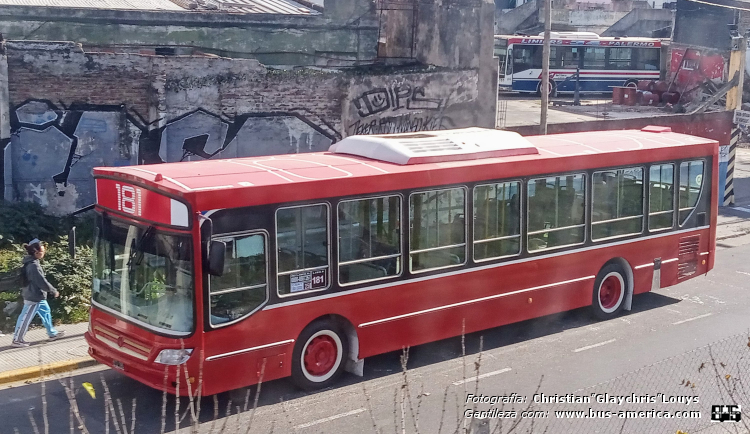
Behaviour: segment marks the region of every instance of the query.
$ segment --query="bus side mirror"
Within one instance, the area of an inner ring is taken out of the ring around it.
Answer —
[[[76,228],[77,227],[73,226],[68,235],[68,248],[69,256],[73,259],[75,259],[76,255],[75,249],[76,245]]]
[[[219,241],[210,241],[210,246],[208,254],[208,274],[219,277],[223,275],[225,258],[226,243]]]

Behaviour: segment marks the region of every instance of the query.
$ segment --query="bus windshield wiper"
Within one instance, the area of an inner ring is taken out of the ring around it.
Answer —
[[[153,239],[154,233],[154,226],[149,226],[143,233],[137,241],[133,240],[134,244],[131,248],[130,257],[128,263],[129,266],[140,265],[142,262],[144,255],[144,248],[145,244],[149,242]]]

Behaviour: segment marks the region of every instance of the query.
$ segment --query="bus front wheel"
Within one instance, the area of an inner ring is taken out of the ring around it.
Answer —
[[[311,323],[300,335],[293,350],[292,367],[292,380],[294,384],[305,390],[318,390],[329,386],[334,383],[342,373],[348,351],[348,342],[344,334],[336,323],[330,320],[321,320]]]
[[[609,264],[601,269],[596,278],[595,281],[592,299],[592,306],[594,315],[601,320],[605,320],[616,316],[623,309],[626,292],[628,287],[627,275],[620,265],[616,264]]]
[[[548,88],[548,93],[549,97],[557,97],[557,86],[554,80],[550,79],[549,81]],[[542,92],[541,88],[542,86],[542,82],[540,81],[537,87],[537,93],[536,91],[537,96],[541,96]]]

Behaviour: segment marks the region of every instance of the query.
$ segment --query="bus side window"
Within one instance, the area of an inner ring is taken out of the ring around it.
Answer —
[[[644,198],[643,175],[643,169],[639,167],[598,172],[594,172],[592,179],[592,240],[603,239],[618,236],[641,233],[643,229],[643,202]]]
[[[673,228],[674,222],[674,164],[662,164],[660,165],[652,165],[650,169],[650,177],[649,186],[650,190],[649,211],[649,230],[656,230]]]
[[[282,296],[305,291],[326,289],[329,285],[329,209],[327,204],[311,205],[278,209],[276,215],[276,221],[278,293]]]
[[[267,300],[267,271],[266,236],[263,232],[226,238],[217,238],[226,244],[224,273],[221,277],[209,276],[210,320],[211,325],[219,325],[237,320],[253,312]]]
[[[520,187],[520,182],[507,182],[503,183],[475,186],[474,191],[474,260],[477,261],[519,254],[520,250],[520,205],[519,201]]]
[[[339,269],[339,281],[342,285],[356,282],[374,280],[401,274],[401,237],[400,224],[401,196],[389,196],[378,198],[343,201],[338,205]]]
[[[466,234],[465,224],[466,202],[466,192],[464,188],[448,189],[414,193],[410,196],[410,251],[409,259],[410,271],[414,272],[465,264]]]
[[[544,178],[529,180],[527,205],[528,227],[527,249],[531,252],[548,248],[579,244],[584,242],[585,228],[585,213],[583,207],[585,203],[585,183],[583,174]]]
[[[679,224],[683,225],[696,207],[702,189],[703,181],[704,161],[691,161],[680,163],[680,170],[679,219]]]

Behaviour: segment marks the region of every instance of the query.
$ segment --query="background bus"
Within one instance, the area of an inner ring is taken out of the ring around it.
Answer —
[[[582,32],[552,32],[551,37],[550,66],[550,91],[552,95],[562,92],[575,92],[574,74],[580,66],[580,92],[611,92],[613,86],[635,86],[638,80],[656,80],[660,78],[661,60],[661,44],[660,39],[627,37],[601,37],[594,33]],[[499,90],[539,93],[541,81],[543,40],[543,36],[511,36],[495,35],[495,54],[499,63]]]
[[[585,306],[605,320],[630,307],[633,295],[672,285],[710,271],[713,266],[717,209],[718,146],[715,141],[669,132],[668,128],[652,127],[642,131],[591,132],[522,138],[514,132],[474,129],[345,138],[327,152],[95,169],[97,226],[90,325],[86,338],[93,358],[149,386],[182,395],[202,374],[204,396],[287,376],[304,389],[327,387],[345,369],[361,375],[365,357],[455,336],[467,333]],[[187,369],[178,378],[177,366]]]

